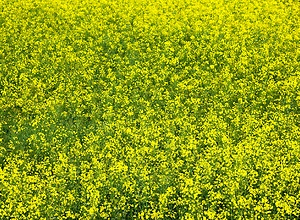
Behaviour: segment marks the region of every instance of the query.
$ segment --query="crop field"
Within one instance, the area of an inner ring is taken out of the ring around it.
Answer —
[[[0,220],[54,219],[172,219],[177,220],[234,219],[300,219],[300,1],[295,0],[72,0],[0,0]]]

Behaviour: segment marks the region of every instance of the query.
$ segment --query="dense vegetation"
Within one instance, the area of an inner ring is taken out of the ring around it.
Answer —
[[[300,209],[300,5],[300,1],[262,0],[124,0],[0,0],[0,219],[300,219]]]

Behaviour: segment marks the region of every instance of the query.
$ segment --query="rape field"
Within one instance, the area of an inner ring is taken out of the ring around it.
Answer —
[[[0,219],[235,219],[300,219],[300,2],[295,0],[101,0],[0,0]]]

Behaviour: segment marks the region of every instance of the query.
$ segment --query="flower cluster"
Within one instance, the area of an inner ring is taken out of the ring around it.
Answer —
[[[2,0],[0,6],[0,219],[223,219],[300,219],[300,20],[300,2],[295,0],[127,0]]]

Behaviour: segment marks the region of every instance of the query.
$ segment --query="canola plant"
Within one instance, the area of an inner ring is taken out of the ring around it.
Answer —
[[[186,219],[300,219],[300,1],[294,0],[75,0],[0,0],[0,219]]]

